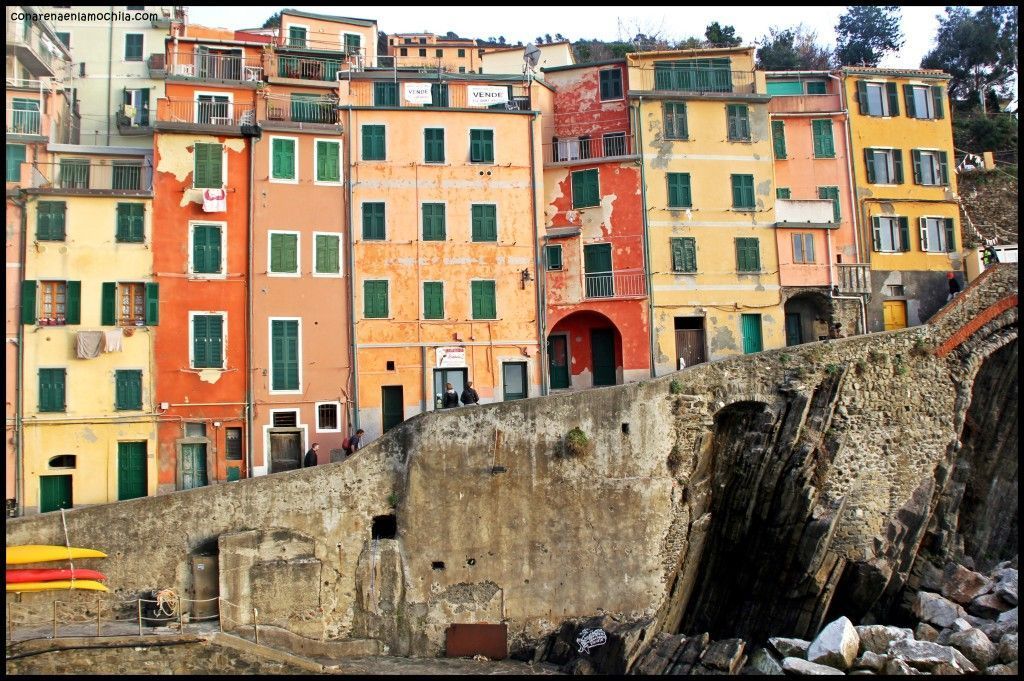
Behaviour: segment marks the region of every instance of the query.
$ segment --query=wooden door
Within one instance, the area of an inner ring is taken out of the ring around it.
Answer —
[[[786,338],[787,346],[799,345],[803,342],[802,337],[802,329],[800,313],[792,312],[794,313],[786,313]]]
[[[181,444],[181,471],[182,489],[191,489],[208,485],[206,454],[206,444]]]
[[[549,375],[551,389],[562,389],[570,387],[570,380],[568,342],[568,336],[563,334],[549,336],[548,343]]]
[[[906,302],[902,300],[887,300],[883,302],[884,327],[885,331],[907,328],[907,321]]]
[[[301,467],[302,447],[302,432],[294,431],[275,432],[271,430],[270,437],[270,459],[270,473],[294,470]]]
[[[118,500],[124,500],[147,496],[148,491],[147,478],[146,442],[118,442]]]
[[[404,420],[404,399],[402,386],[382,386],[382,427],[384,433]]]
[[[675,335],[677,370],[705,362],[705,338],[703,329],[675,329]],[[678,364],[680,357],[683,364]]]
[[[48,512],[63,509],[69,509],[73,507],[72,490],[72,475],[45,475],[40,477],[40,493],[39,512]]]
[[[592,329],[591,334],[591,341],[593,384],[595,386],[616,385],[616,370],[614,340],[613,330],[608,329]]]

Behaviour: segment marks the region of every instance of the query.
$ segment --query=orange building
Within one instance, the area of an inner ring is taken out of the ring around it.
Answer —
[[[281,24],[276,43],[280,47],[287,47],[320,51],[327,54],[341,52],[360,68],[376,66],[378,37],[376,20],[370,20],[319,14],[284,8],[281,13]],[[328,79],[333,80],[336,74],[330,73]]]
[[[438,36],[432,33],[397,33],[388,37],[388,55],[394,59],[394,65],[399,68],[420,66],[460,73],[476,73],[480,67],[480,50],[477,46],[476,40],[463,38]]]

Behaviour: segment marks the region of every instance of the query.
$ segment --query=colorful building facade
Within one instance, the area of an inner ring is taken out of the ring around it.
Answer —
[[[423,66],[458,73],[476,73],[480,67],[480,52],[475,39],[443,37],[430,33],[401,33],[389,36],[387,54],[393,58],[395,67],[402,68]]]

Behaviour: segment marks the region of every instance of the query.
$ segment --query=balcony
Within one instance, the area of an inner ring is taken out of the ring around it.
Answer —
[[[637,153],[634,144],[634,136],[624,133],[606,133],[599,136],[562,139],[554,143],[542,145],[544,149],[544,164],[549,165],[590,163],[633,157]]]
[[[769,112],[773,114],[816,113],[836,112],[841,110],[840,94],[820,94],[822,95],[773,96],[769,104]]]
[[[70,63],[70,59],[53,38],[40,28],[39,24],[28,21],[18,21],[8,20],[6,24],[7,55],[14,55],[31,76],[37,77],[41,76],[63,78],[66,66]]]
[[[425,78],[421,81],[396,81],[347,80],[340,83],[341,98],[339,103],[343,106],[368,107],[435,108],[496,110],[505,111],[528,111],[532,107],[529,88],[523,85],[503,85],[490,83],[438,82]],[[426,95],[421,101],[416,92]],[[425,86],[429,86],[429,95],[425,91]]]
[[[242,104],[218,99],[211,101],[201,101],[166,99],[158,100],[157,117],[158,123],[166,123],[165,129],[190,129],[196,126],[222,129],[227,132],[242,125],[255,123],[255,112],[252,104]]]
[[[115,111],[115,117],[119,132],[123,135],[143,134],[147,135],[152,134],[153,130],[151,126],[151,112],[148,106],[144,107],[138,107],[131,105],[123,104]]]
[[[648,91],[660,94],[672,93],[710,95],[739,94],[756,94],[755,76],[753,71],[736,71],[714,68],[702,68],[656,63],[653,68],[644,68],[635,75],[630,73],[630,91]]]
[[[826,199],[800,200],[792,199],[776,199],[775,207],[777,227],[790,227],[825,226],[838,227],[834,222],[834,213],[832,200]]]
[[[633,269],[599,273],[585,273],[585,299],[603,298],[642,297],[646,295],[646,283],[643,269]]]
[[[48,135],[49,131],[48,121],[44,123],[44,117],[38,108],[38,102],[36,108],[6,109],[6,133],[21,135]]]
[[[208,80],[257,83],[263,79],[263,69],[260,55],[243,56],[202,52],[178,52],[171,54],[171,62],[166,67],[167,76]]]
[[[349,67],[345,56],[339,52],[338,57],[318,57],[303,55],[296,55],[278,54],[273,57],[269,71],[269,75],[288,79],[319,82],[324,83],[333,83],[337,81],[338,71],[345,70]]]
[[[300,124],[304,123],[324,125],[338,125],[337,100],[329,97],[315,98],[299,98],[276,95],[269,95],[266,100],[266,111],[264,120],[271,122],[296,123]]]
[[[93,194],[113,193],[127,195],[149,193],[152,189],[152,166],[147,160],[136,158],[113,159],[63,158],[58,161],[33,164],[32,181],[31,186],[36,189],[49,190],[54,193]]]
[[[842,293],[853,293],[857,294],[870,293],[871,289],[870,266],[867,264],[836,264],[836,284]]]
[[[156,53],[150,55],[147,60],[147,66],[150,78],[157,79],[165,79],[167,74],[166,56],[162,53]]]

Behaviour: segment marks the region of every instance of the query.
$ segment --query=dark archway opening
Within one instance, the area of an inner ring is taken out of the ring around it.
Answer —
[[[372,539],[395,539],[397,535],[397,520],[394,514],[373,516],[371,534]]]

